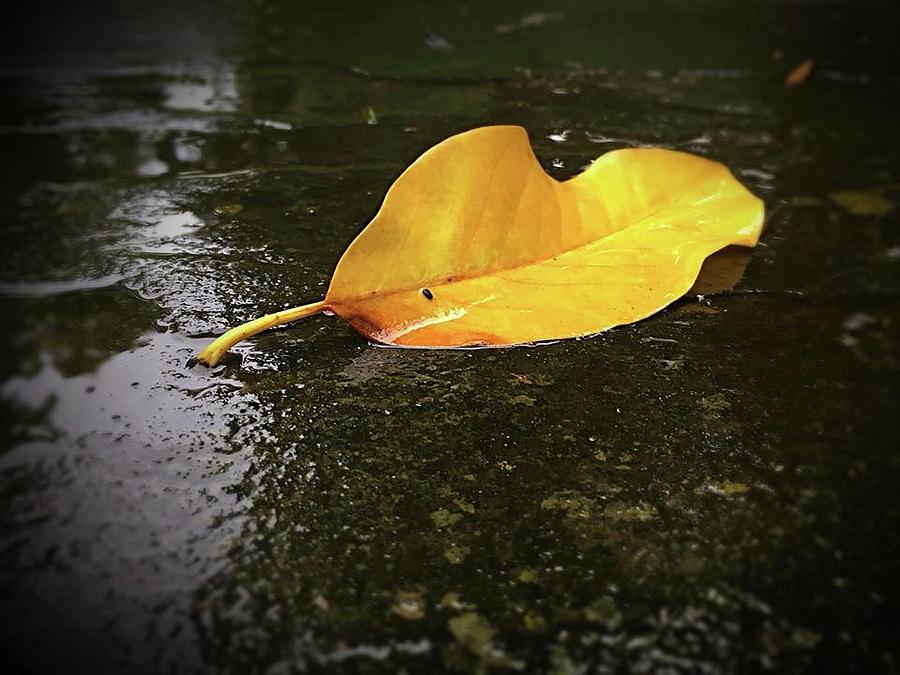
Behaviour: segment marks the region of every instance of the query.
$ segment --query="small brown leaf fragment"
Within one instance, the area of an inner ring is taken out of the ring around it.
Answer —
[[[808,58],[791,70],[785,78],[785,86],[790,87],[796,87],[804,84],[813,71],[815,66],[815,60],[812,58]]]

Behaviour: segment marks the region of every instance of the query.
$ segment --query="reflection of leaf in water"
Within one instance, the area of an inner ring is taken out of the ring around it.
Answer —
[[[688,295],[711,295],[732,290],[741,280],[751,257],[751,250],[743,247],[730,246],[710,256],[706,259],[692,288],[688,291]]]

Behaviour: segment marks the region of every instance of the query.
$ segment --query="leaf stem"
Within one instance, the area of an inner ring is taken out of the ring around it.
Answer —
[[[319,313],[326,307],[325,300],[269,314],[233,328],[217,338],[194,357],[195,361],[211,366],[215,366],[229,349],[239,342],[268,329],[277,326]]]

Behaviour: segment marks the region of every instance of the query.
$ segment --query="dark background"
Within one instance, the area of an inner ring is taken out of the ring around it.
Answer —
[[[37,3],[4,9],[0,45],[0,354],[0,668],[5,672],[434,672],[514,669],[529,672],[897,672],[898,484],[898,299],[900,267],[897,4],[892,2],[588,2],[353,5],[231,0],[227,2]],[[321,297],[340,253],[375,212],[388,185],[419,153],[455,132],[493,123],[524,125],[547,172],[564,179],[609,149],[658,144],[721,160],[767,204],[767,229],[736,287],[690,296],[646,321],[597,336],[528,349],[423,352],[376,348],[338,320],[320,316],[258,337],[215,370],[187,366],[188,357],[231,324]],[[808,57],[817,67],[804,85],[788,89],[784,76]]]

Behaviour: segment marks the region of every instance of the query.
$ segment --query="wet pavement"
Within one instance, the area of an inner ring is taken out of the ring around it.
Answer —
[[[356,10],[234,0],[208,5],[93,3],[77,8],[23,10],[2,31],[0,305],[6,329],[0,335],[0,595],[3,672],[556,672],[898,672],[898,631],[892,620],[900,571],[900,421],[900,142],[896,133],[900,55],[893,29],[900,14],[891,3],[750,3],[738,10],[713,4],[565,3],[556,9],[519,3]],[[767,229],[737,285],[709,285],[648,320],[591,338],[529,348],[480,351],[411,351],[375,347],[335,318],[317,317],[256,337],[218,368],[188,367],[189,357],[230,325],[322,297],[337,258],[376,210],[390,182],[424,149],[460,130],[493,123],[522,124],[548,173],[567,178],[609,149],[656,144],[722,160],[768,205]],[[784,74],[810,55],[819,63],[811,79],[793,90],[783,86]]]

